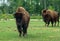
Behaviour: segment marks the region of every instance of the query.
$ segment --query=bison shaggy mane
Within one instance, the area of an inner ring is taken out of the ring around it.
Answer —
[[[59,13],[53,10],[47,10],[49,9],[46,10],[45,8],[43,11],[42,9],[42,13],[43,21],[44,21],[46,26],[50,26],[49,25],[51,21],[52,27],[54,23],[54,26],[56,26],[56,22],[58,22],[58,27],[59,25]]]
[[[23,37],[24,36],[27,34],[27,30],[30,19],[30,16],[28,12],[22,7],[18,7],[14,15],[16,22],[17,27],[19,34],[20,37],[23,33]]]

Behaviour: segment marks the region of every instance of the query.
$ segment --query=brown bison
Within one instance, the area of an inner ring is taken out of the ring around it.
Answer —
[[[16,20],[16,23],[19,34],[20,37],[23,33],[23,37],[24,36],[27,34],[27,30],[30,19],[29,13],[22,7],[18,7],[20,8],[17,8],[16,13],[15,12],[14,16]]]
[[[56,22],[58,22],[58,27],[59,25],[59,17],[58,12],[51,10],[44,9],[43,11],[42,9],[42,16],[45,23],[45,25],[49,26],[50,22],[51,22],[52,26],[55,24],[56,27]]]

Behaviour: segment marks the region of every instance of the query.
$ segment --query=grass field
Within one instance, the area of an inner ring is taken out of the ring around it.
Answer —
[[[14,20],[4,21],[0,21],[0,41],[60,41],[60,27],[50,27],[52,26],[46,27],[44,26],[44,22],[41,20],[33,20],[31,19],[28,29],[28,35],[25,37],[20,37],[19,38],[18,33],[15,22]]]

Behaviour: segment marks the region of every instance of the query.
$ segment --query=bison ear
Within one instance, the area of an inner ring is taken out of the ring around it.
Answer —
[[[43,13],[46,13],[47,10],[43,10]]]

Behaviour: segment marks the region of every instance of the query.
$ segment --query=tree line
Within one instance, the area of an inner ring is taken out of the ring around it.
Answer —
[[[0,7],[0,14],[13,14],[19,6],[23,6],[30,14],[31,15],[41,15],[41,11],[44,9],[51,9],[59,12],[60,10],[59,6],[60,8],[60,0],[6,0],[9,2],[6,4],[2,3],[2,5]],[[7,6],[7,4],[8,4],[8,5]]]

